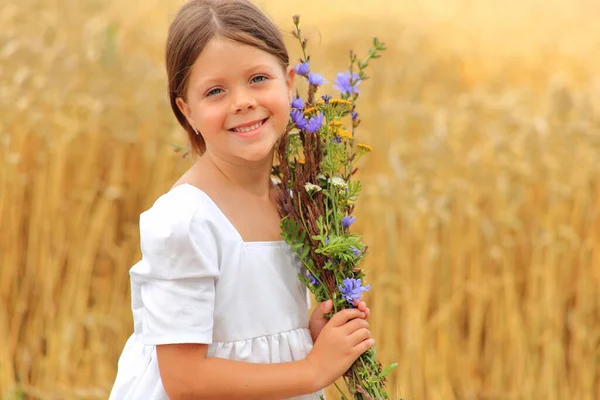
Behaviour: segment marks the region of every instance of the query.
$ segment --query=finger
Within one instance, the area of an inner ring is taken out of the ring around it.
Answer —
[[[351,308],[349,309],[345,309],[338,312],[331,317],[330,323],[334,326],[338,327],[343,325],[350,320],[354,318],[364,318],[365,314],[361,311],[355,308]]]
[[[358,330],[366,328],[370,327],[369,326],[369,324],[365,319],[361,318],[356,318],[346,323],[343,327],[344,331],[347,335],[351,335],[352,334]]]
[[[365,311],[364,310],[365,314],[365,318],[369,318],[370,314],[370,309],[367,307]]]
[[[329,313],[333,308],[333,304],[332,300],[328,300],[324,302],[323,302],[320,304],[323,314]]]
[[[357,308],[362,311],[365,312],[367,308],[366,303],[362,301],[358,303]]]
[[[352,349],[356,351],[356,358],[357,358],[367,350],[371,348],[375,345],[375,340],[371,338],[369,338],[359,343]]]
[[[366,328],[361,328],[350,335],[349,338],[353,346],[355,346],[360,343],[366,340],[371,338],[371,332]]]

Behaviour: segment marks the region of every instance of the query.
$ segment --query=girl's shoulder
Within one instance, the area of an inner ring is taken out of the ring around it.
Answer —
[[[214,215],[204,193],[194,186],[185,183],[174,187],[167,192],[158,197],[152,206],[140,214],[140,230],[143,237],[160,239],[167,237],[175,238],[180,237],[186,237],[193,233],[197,234],[204,232],[204,236],[211,233],[214,227]]]

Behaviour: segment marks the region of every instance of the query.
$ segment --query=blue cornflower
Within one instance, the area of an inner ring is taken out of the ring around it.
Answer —
[[[344,228],[348,228],[355,222],[356,218],[357,217],[351,216],[344,216],[342,219],[341,223]]]
[[[340,136],[335,136],[332,138],[332,142],[337,144],[341,143],[342,139]]]
[[[357,112],[353,111],[351,111],[352,121],[354,121],[358,118],[359,114]]]
[[[344,73],[338,73],[335,81],[336,85],[333,87],[341,92],[341,94],[346,95],[354,93],[360,93],[357,87],[361,82],[358,73],[353,73],[351,77],[349,70]]]
[[[344,278],[342,285],[338,286],[343,298],[344,298],[352,305],[354,305],[354,301],[360,301],[361,296],[364,291],[370,291],[370,285],[362,286],[361,279]]]
[[[331,96],[327,94],[328,95],[324,95],[320,97],[323,99],[324,103],[324,104],[328,105],[329,104],[329,100],[333,99],[332,98],[332,96]]]
[[[299,109],[297,110],[302,110],[304,107],[304,103],[301,97],[294,97],[294,98],[291,103],[292,108]]]
[[[310,133],[314,133],[318,131],[321,127],[323,122],[324,115],[320,111],[319,113],[310,118],[310,119],[306,124],[306,128],[305,130]]]
[[[308,80],[310,84],[316,86],[323,85],[325,82],[325,80],[323,76],[317,73],[313,73],[311,72],[309,73],[308,74]]]
[[[305,76],[308,74],[310,67],[310,62],[305,62],[307,63],[303,63],[296,65],[294,69],[295,69],[296,74],[303,76]]]
[[[305,117],[303,112],[297,109],[293,109],[291,112],[291,118],[294,123],[299,129],[304,130],[307,128],[307,124],[308,122]]]

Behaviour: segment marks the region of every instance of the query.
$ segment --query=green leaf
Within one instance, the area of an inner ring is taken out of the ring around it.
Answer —
[[[386,376],[393,370],[398,366],[398,363],[393,363],[384,368],[379,376],[382,378]]]

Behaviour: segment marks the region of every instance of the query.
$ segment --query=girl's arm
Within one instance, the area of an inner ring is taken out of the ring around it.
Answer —
[[[168,395],[172,400],[215,399],[277,400],[312,393],[324,388],[340,377],[363,352],[374,345],[374,340],[369,337],[368,322],[364,320],[362,312],[357,309],[348,309],[336,313],[323,329],[311,352],[305,360],[284,363],[262,364],[243,362],[211,357],[206,357],[208,344],[176,344],[160,345],[156,347],[162,383]]]

